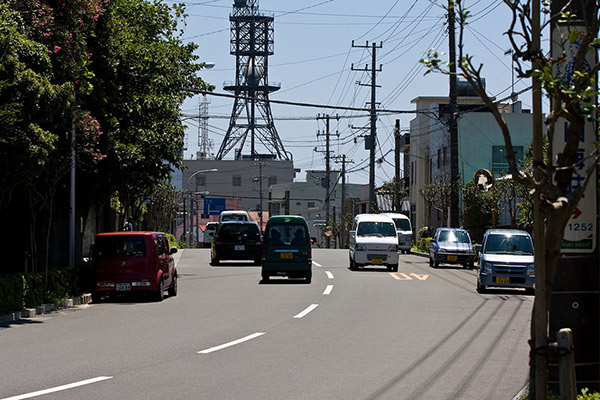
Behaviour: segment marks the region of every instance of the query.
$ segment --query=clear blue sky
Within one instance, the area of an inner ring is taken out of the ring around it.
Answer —
[[[371,79],[363,72],[351,72],[351,65],[361,69],[371,62],[370,51],[360,48],[352,48],[352,44],[382,43],[383,48],[377,50],[377,65],[382,64],[382,71],[377,74],[377,101],[381,109],[414,110],[411,100],[419,96],[448,96],[448,77],[438,74],[424,75],[425,69],[419,62],[430,47],[448,52],[445,0],[395,0],[366,2],[358,0],[301,0],[297,1],[259,0],[260,11],[275,16],[275,54],[269,58],[269,81],[281,82],[281,89],[270,95],[271,99],[305,103],[367,108],[370,100],[370,88],[357,85],[357,80],[368,85]],[[335,155],[344,155],[354,163],[347,167],[353,171],[348,178],[350,183],[368,183],[368,151],[364,149],[364,139],[358,136],[366,134],[348,126],[369,126],[368,114],[355,111],[339,111],[271,104],[277,130],[286,150],[292,153],[295,167],[302,169],[299,180],[304,180],[305,170],[325,170],[324,153],[312,149],[325,150],[325,139],[316,133],[325,129],[324,121],[316,121],[316,114],[338,115],[345,118],[331,122],[330,130],[340,136],[332,136],[331,148]],[[510,48],[505,32],[509,25],[511,16],[507,7],[500,0],[473,0],[466,2],[472,14],[471,22],[465,31],[466,51],[484,65],[488,93],[500,99],[511,95],[511,56],[503,54]],[[215,68],[201,72],[202,79],[216,86],[215,92],[224,93],[223,82],[235,80],[235,57],[230,54],[229,16],[232,10],[233,0],[198,0],[186,2],[189,15],[183,38],[198,44],[198,54],[202,61],[215,62]],[[393,131],[396,119],[400,119],[401,129],[407,131],[413,114],[381,116],[377,123],[378,150],[376,156],[384,161],[376,166],[376,185],[391,180],[394,174]],[[209,133],[213,153],[217,152],[228,126],[233,100],[209,96]],[[189,121],[187,158],[197,150],[198,130],[196,121]],[[183,108],[185,114],[198,114],[198,97],[186,101]],[[520,96],[525,108],[531,108],[530,92]],[[525,88],[530,82],[516,80],[515,92]]]

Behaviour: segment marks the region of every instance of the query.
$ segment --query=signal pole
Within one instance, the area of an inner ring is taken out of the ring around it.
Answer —
[[[331,171],[330,164],[330,115],[323,116],[318,115],[316,120],[325,119],[326,123],[326,128],[325,132],[326,142],[325,158],[326,162],[326,175],[325,182],[323,186],[325,189],[325,220],[327,225],[330,219],[330,175]],[[330,237],[328,237],[328,243],[327,248],[330,248]],[[336,116],[335,118],[337,119],[340,117]],[[317,137],[319,134],[317,132]]]
[[[370,133],[368,143],[370,152],[369,175],[369,201],[367,211],[371,213],[372,206],[375,199],[375,161],[376,139],[376,122],[377,118],[376,109],[376,88],[381,86],[376,86],[376,72],[382,72],[382,64],[377,70],[376,66],[376,51],[378,48],[382,48],[382,41],[378,46],[373,42],[370,47],[368,41],[365,46],[355,45],[353,40],[352,45],[353,48],[371,48],[372,61],[370,69],[367,64],[364,69],[355,69],[353,63],[350,70],[355,71],[371,72],[371,89],[370,116],[371,120]],[[360,86],[370,86],[368,85],[359,83]]]

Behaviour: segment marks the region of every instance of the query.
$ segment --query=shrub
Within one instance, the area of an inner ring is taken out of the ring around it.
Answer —
[[[0,276],[0,293],[3,293],[0,297],[0,314],[6,314],[10,312],[23,309],[24,306],[25,280],[22,274],[9,274]]]
[[[430,242],[432,239],[432,237],[423,237],[418,240],[416,245],[417,251],[424,253],[428,253],[429,251]]]

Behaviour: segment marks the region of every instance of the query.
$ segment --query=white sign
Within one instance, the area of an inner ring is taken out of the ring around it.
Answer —
[[[596,247],[597,217],[596,184],[596,171],[594,167],[594,171],[586,190],[578,205],[566,226],[561,251],[565,253],[592,253]],[[566,59],[555,68],[555,73],[568,81],[573,80],[574,60],[580,45],[579,38],[573,41],[569,39],[569,34],[575,27],[579,32],[580,37],[585,30],[585,26],[558,26],[552,31],[552,57],[558,59],[563,53]],[[578,163],[575,171],[572,176],[568,194],[582,186],[586,176],[587,171],[592,164],[592,159],[584,159],[594,151],[596,138],[594,123],[586,122],[581,134],[577,151]],[[563,119],[559,119],[555,127],[553,147],[555,153],[563,151],[567,139],[568,123]],[[586,58],[586,69],[591,70],[591,66],[596,64],[596,54],[590,50]]]

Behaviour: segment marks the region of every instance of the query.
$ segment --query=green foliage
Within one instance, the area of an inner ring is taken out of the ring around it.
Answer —
[[[577,400],[600,400],[600,393],[596,392],[590,393],[588,388],[584,388],[581,390],[581,394],[577,394]],[[553,393],[549,391],[548,394],[547,399],[550,400],[560,400],[561,398],[560,396]],[[527,394],[520,396],[519,400],[528,400],[530,395]]]
[[[3,293],[0,297],[0,315],[9,313],[10,312],[23,309],[24,305],[24,294],[26,289],[25,280],[21,274],[12,274],[8,275],[0,275],[0,293]]]
[[[430,242],[432,239],[432,237],[422,237],[417,241],[416,245],[416,249],[418,252],[425,253],[429,253],[429,250]]]
[[[180,242],[179,242],[173,234],[168,233],[166,234],[169,242],[169,248],[171,248],[175,247],[179,249],[183,248],[184,246],[185,245]]]
[[[463,188],[463,193],[464,211],[463,222],[464,228],[469,229],[469,228],[490,226],[492,221],[492,215],[493,205],[491,192],[482,192],[477,189],[477,185],[472,181],[468,181]]]
[[[55,303],[90,290],[92,277],[91,263],[81,263],[75,267],[57,268],[49,271],[47,284],[44,277],[44,273],[20,273],[4,275],[0,275],[0,294],[0,315],[20,310],[25,307],[32,308],[47,303]]]

